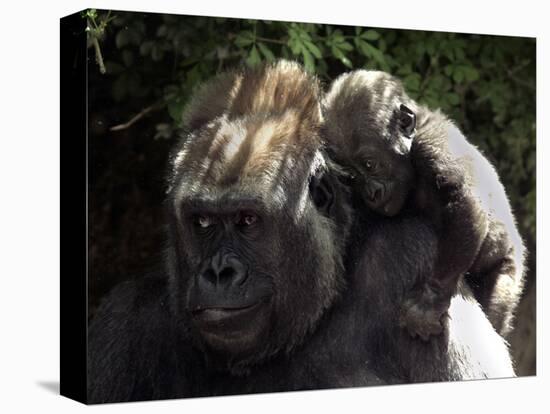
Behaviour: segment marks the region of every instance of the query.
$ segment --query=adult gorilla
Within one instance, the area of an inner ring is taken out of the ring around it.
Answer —
[[[168,239],[164,271],[115,288],[99,308],[89,330],[89,402],[105,402],[354,386],[413,381],[477,378],[514,375],[506,347],[468,293],[454,299],[448,332],[429,343],[412,340],[397,327],[395,305],[414,274],[432,266],[436,239],[430,228],[415,217],[354,223],[362,233],[347,243],[352,220],[347,192],[323,156],[318,132],[322,123],[318,82],[293,63],[283,61],[260,69],[232,72],[219,76],[198,90],[185,116],[188,132],[173,153],[166,205]]]

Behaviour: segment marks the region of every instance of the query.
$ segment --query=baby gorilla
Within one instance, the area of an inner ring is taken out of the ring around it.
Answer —
[[[348,172],[353,191],[370,210],[385,216],[394,216],[399,213],[428,216],[438,236],[438,252],[433,274],[426,275],[418,280],[404,302],[399,324],[406,328],[413,337],[417,335],[426,340],[442,331],[451,297],[455,294],[459,278],[464,274],[496,330],[503,336],[510,332],[513,315],[523,286],[523,247],[505,191],[493,167],[474,146],[470,144],[455,125],[439,111],[432,111],[415,103],[406,95],[400,82],[384,72],[358,70],[341,76],[333,82],[324,103],[327,150],[333,159]]]

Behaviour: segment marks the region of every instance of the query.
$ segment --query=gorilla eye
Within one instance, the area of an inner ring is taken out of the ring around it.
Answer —
[[[375,161],[371,159],[367,159],[365,163],[365,167],[367,171],[373,171],[376,167],[376,163]]]
[[[243,213],[238,217],[237,224],[238,226],[247,227],[252,225],[257,222],[258,218],[258,216],[252,213]]]
[[[212,217],[210,217],[202,215],[196,215],[193,220],[195,225],[203,229],[204,229],[208,228],[214,224],[214,221]]]

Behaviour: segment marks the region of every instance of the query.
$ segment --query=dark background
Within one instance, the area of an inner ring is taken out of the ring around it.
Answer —
[[[164,174],[168,151],[174,143],[183,107],[196,85],[218,72],[239,64],[254,65],[281,57],[298,60],[326,84],[339,74],[351,69],[364,68],[386,70],[402,79],[410,96],[434,108],[440,108],[454,119],[471,141],[476,144],[495,165],[506,188],[529,253],[526,290],[518,311],[516,329],[510,339],[518,375],[534,375],[536,366],[535,299],[536,295],[535,90],[535,39],[434,32],[233,19],[89,10],[81,16],[88,21],[89,127],[89,254],[90,262],[89,297],[91,314],[102,296],[119,281],[139,276],[156,263],[163,243],[162,201],[164,197]]]

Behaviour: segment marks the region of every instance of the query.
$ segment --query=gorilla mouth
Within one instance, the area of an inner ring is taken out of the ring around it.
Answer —
[[[262,319],[264,315],[263,309],[265,304],[262,300],[253,304],[239,307],[223,307],[219,306],[202,308],[191,312],[194,322],[203,335],[206,334],[215,335],[221,337],[228,337],[249,331],[255,326],[259,326],[258,321]]]
[[[267,321],[267,307],[265,301],[260,301],[250,305],[239,307],[210,307],[198,309],[191,312],[195,326],[199,331],[204,341],[213,349],[234,355],[251,352],[260,337],[265,330]]]
[[[239,307],[210,307],[197,309],[192,312],[193,317],[202,324],[221,323],[234,318],[245,317],[259,306],[261,302],[258,302],[250,305]]]

